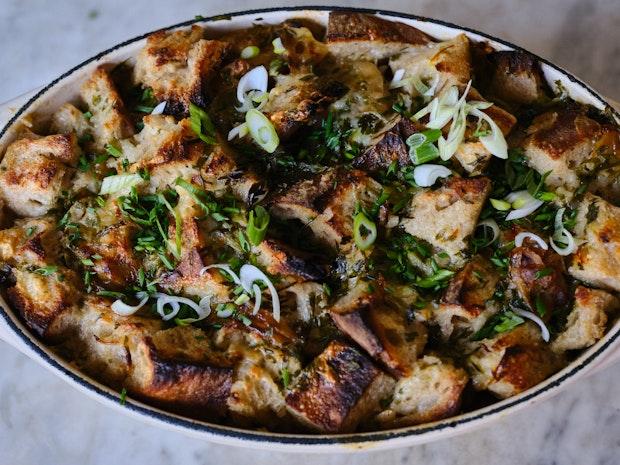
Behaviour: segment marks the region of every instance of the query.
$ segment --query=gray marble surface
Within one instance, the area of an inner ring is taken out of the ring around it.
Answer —
[[[293,456],[281,453],[249,451],[210,444],[147,425],[103,407],[78,392],[7,345],[0,342],[0,464],[22,465],[39,464],[190,464],[217,463],[222,465],[244,463],[275,465],[293,460],[320,464],[370,464],[415,463],[434,464],[613,465],[620,463],[620,371],[617,365],[571,386],[554,398],[533,408],[501,419],[489,427],[451,439],[406,449],[352,456]],[[153,29],[190,18],[197,14],[208,15],[275,4],[256,1],[217,2],[201,0],[184,1],[112,0],[100,3],[92,0],[0,0],[0,102],[42,85],[89,56],[118,42]],[[620,0],[494,0],[419,0],[415,1],[383,0],[359,2],[351,1],[338,3],[404,11],[438,18],[476,28],[507,39],[567,68],[610,97],[620,101],[620,89],[617,85],[620,75]]]

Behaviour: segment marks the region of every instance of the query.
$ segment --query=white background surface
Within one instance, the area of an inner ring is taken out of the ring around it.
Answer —
[[[570,387],[557,397],[533,408],[502,419],[487,428],[452,439],[407,449],[350,456],[293,456],[279,453],[259,452],[214,445],[149,426],[104,408],[76,391],[5,344],[0,341],[0,465],[61,464],[150,464],[289,464],[293,462],[309,464],[382,464],[405,463],[434,464],[615,465],[620,462],[620,372],[619,364]],[[0,101],[6,100],[45,83],[99,51],[134,36],[201,14],[205,16],[246,9],[277,5],[271,2],[243,1],[226,2],[192,1],[114,0],[105,2],[56,0],[52,1],[0,0]],[[383,0],[337,3],[396,10],[434,17],[485,31],[513,42],[565,67],[608,96],[620,101],[620,0],[595,1],[589,0],[488,1],[478,0],[423,0],[413,1]],[[313,4],[334,3],[315,0]]]

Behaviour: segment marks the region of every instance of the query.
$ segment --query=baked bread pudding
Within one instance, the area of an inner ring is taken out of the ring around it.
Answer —
[[[536,59],[523,51],[497,51],[462,34],[443,42],[407,25],[363,13],[331,12],[327,28],[303,19],[218,34],[198,26],[152,34],[138,55],[121,63],[102,63],[82,85],[78,98],[55,109],[49,118],[35,113],[21,119],[19,136],[5,149],[0,164],[1,227],[0,252],[2,293],[10,305],[37,336],[82,371],[130,397],[194,418],[241,427],[292,433],[340,433],[398,428],[436,421],[519,394],[551,376],[604,336],[620,304],[620,133],[612,115],[572,100],[559,83],[546,82]]]

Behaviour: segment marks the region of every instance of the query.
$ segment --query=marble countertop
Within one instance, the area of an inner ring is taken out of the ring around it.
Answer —
[[[256,465],[288,463],[293,457],[282,453],[249,451],[211,444],[150,426],[106,408],[81,394],[4,343],[0,342],[0,463],[15,465],[48,464],[189,464],[217,463],[222,465],[252,462]],[[454,438],[411,448],[349,456],[339,455],[294,457],[308,463],[344,464],[354,460],[358,464],[423,463],[427,465],[443,464],[600,465],[620,463],[620,366],[616,365],[570,386],[559,395],[535,407],[501,419],[489,427]],[[93,0],[2,0],[0,11],[0,64],[1,70],[0,103],[49,81],[67,69],[99,51],[130,37],[201,14],[205,16],[227,12],[227,8],[238,10],[275,5],[264,1],[238,0],[224,8],[220,2],[193,0],[181,2],[146,0],[109,0],[104,3]],[[465,0],[367,1],[339,1],[339,5],[353,5],[404,11],[438,18],[475,28],[505,38],[566,68],[609,97],[620,100],[620,27],[620,6],[617,0]],[[313,0],[313,4],[332,3]]]

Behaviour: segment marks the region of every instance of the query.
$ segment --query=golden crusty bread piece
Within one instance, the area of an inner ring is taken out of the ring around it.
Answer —
[[[0,231],[0,261],[12,265],[20,264],[42,266],[54,264],[60,252],[60,233],[57,228],[57,220],[51,216],[28,218],[17,220],[12,227]]]
[[[513,396],[537,384],[562,367],[563,359],[551,351],[540,335],[540,329],[533,323],[527,322],[508,332],[500,334],[491,339],[483,340],[480,347],[467,358],[467,367],[475,389],[480,390],[487,390],[499,398],[505,398]]]
[[[408,44],[419,45],[427,45],[433,41],[428,35],[413,27],[397,22],[385,20],[373,15],[343,11],[330,13],[327,27],[326,40],[330,53],[338,57],[350,60],[357,60],[361,59],[373,61],[388,57],[396,53]]]
[[[355,286],[342,297],[336,301],[330,309],[330,316],[338,328],[361,347],[372,357],[396,377],[407,376],[411,371],[413,364],[423,351],[427,340],[427,330],[425,325],[413,318],[407,318],[406,312],[401,309],[387,303],[381,294],[381,290],[385,285],[382,281],[371,283],[360,279]]]
[[[138,55],[134,71],[134,80],[143,86],[152,88],[154,95],[158,100],[167,102],[166,112],[170,114],[183,115],[188,114],[190,102],[202,107],[206,107],[206,86],[216,70],[220,67],[229,50],[229,46],[226,42],[203,39],[204,31],[201,27],[194,25],[191,29],[181,30],[173,32],[159,31],[149,36],[146,45]]]
[[[367,207],[378,197],[381,187],[379,183],[361,171],[355,170],[347,172],[338,168],[332,168],[317,175],[311,179],[298,182],[272,201],[271,213],[275,216],[285,219],[296,219],[308,225],[316,239],[333,247],[337,248],[350,241],[353,234],[353,217],[357,204]]]
[[[477,255],[452,277],[443,295],[437,308],[433,309],[433,321],[438,324],[443,338],[447,340],[453,338],[458,339],[464,336],[468,337],[480,329],[493,309],[487,306],[487,301],[492,298],[500,278],[493,266],[486,258]]]
[[[384,428],[397,428],[435,421],[456,414],[460,408],[462,393],[469,379],[465,370],[456,366],[450,361],[431,354],[423,356],[413,365],[411,374],[398,380],[394,389],[394,395],[387,409],[381,412],[375,420]]]
[[[482,78],[488,82],[485,90],[492,98],[506,104],[515,105],[527,105],[543,101],[547,96],[547,85],[538,60],[527,52],[516,50],[514,51],[504,51],[492,52],[486,56],[489,65],[485,72],[489,74]]]
[[[98,67],[81,88],[81,96],[92,114],[89,122],[92,129],[93,145],[97,150],[103,150],[107,144],[115,144],[119,140],[131,136],[134,132],[133,126],[127,115],[124,103],[108,71],[103,67]],[[83,130],[80,124],[76,129]]]
[[[620,208],[612,205],[603,199],[587,192],[578,208],[576,231],[576,241],[582,242],[578,249],[573,256],[568,271],[574,277],[591,285],[615,291],[620,291]]]
[[[601,125],[576,109],[565,109],[561,111],[551,110],[536,117],[526,131],[528,135],[522,144],[523,150],[528,164],[542,175],[551,171],[546,180],[547,185],[556,188],[564,188],[567,198],[573,197],[571,192],[579,187],[580,168],[592,155],[592,151],[598,138],[603,134]]]
[[[407,233],[427,241],[432,245],[446,252],[454,263],[460,263],[464,260],[463,253],[467,246],[467,240],[473,232],[478,221],[479,215],[491,189],[491,182],[487,177],[465,178],[452,177],[437,190],[423,189],[414,195],[406,213],[406,217],[400,221]]]
[[[608,319],[608,315],[620,307],[620,300],[614,295],[602,290],[589,288],[582,286],[578,286],[575,290],[575,301],[573,309],[567,318],[566,326],[551,344],[551,350],[560,353],[569,350],[583,349],[590,346],[603,337]]]
[[[73,172],[71,167],[75,166],[81,152],[75,134],[53,135],[42,137],[32,134],[18,140],[9,145],[0,164],[0,195],[8,207],[20,216],[34,217],[44,215],[56,206],[62,195],[62,191],[67,189]]]
[[[80,283],[75,271],[62,267],[56,267],[52,270],[43,271],[13,268],[12,273],[16,283],[6,290],[7,299],[11,306],[19,312],[30,328],[40,336],[50,341],[54,341],[63,336],[68,328],[65,319],[73,312],[73,308],[81,298],[81,294],[78,290]]]
[[[289,413],[303,426],[309,429],[326,433],[343,433],[353,431],[360,422],[379,410],[381,401],[390,396],[394,385],[394,380],[380,370],[367,358],[354,347],[338,341],[332,341],[328,346],[296,379],[286,397],[286,402]]]
[[[180,326],[165,330],[162,320],[135,315],[121,317],[110,310],[110,300],[90,295],[76,314],[75,323],[77,329],[65,344],[73,349],[78,364],[86,371],[118,388],[125,387],[130,395],[190,416],[200,418],[211,418],[224,415],[228,409],[227,402],[232,382],[232,369],[229,362],[223,359],[218,352],[212,348],[209,340],[201,329],[189,326]]]

